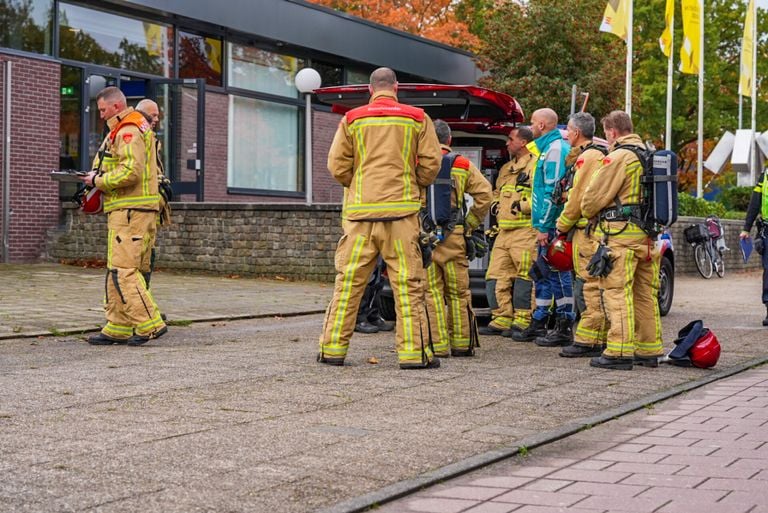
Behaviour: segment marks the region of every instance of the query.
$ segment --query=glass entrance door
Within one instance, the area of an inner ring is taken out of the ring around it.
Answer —
[[[161,116],[157,131],[158,138],[162,146],[166,175],[170,178],[175,195],[180,196],[182,200],[189,199],[193,194],[196,201],[204,201],[204,157],[205,83],[204,79],[154,79],[149,81],[150,87],[150,95],[158,104]]]
[[[86,123],[85,132],[87,136],[86,140],[87,148],[84,153],[87,157],[83,169],[91,169],[98,150],[107,132],[106,123],[101,120],[97,104],[96,98],[99,92],[106,87],[119,85],[119,74],[106,70],[86,68],[85,91],[87,95],[87,100],[85,103],[85,115]]]

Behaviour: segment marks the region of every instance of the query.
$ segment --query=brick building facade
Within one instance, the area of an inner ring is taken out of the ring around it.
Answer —
[[[8,184],[2,183],[3,177],[0,173],[0,187],[10,187],[10,203],[7,209],[0,207],[0,224],[7,221],[2,217],[8,212],[8,256],[10,261],[31,261],[39,258],[46,232],[58,223],[60,212],[57,184],[49,179],[49,170],[59,168],[59,141],[57,136],[59,127],[59,64],[48,59],[26,58],[0,53],[0,61],[11,61],[11,88],[12,92],[10,106],[11,131],[10,136],[10,179]],[[0,120],[6,116],[6,68],[1,66],[0,74]],[[0,170],[5,166],[3,150],[0,154]],[[10,135],[2,133],[3,145]]]
[[[293,206],[299,216],[305,203],[340,205],[343,190],[328,174],[325,159],[340,117],[327,106],[312,105],[312,198],[306,198],[304,99],[292,83],[297,70],[310,66],[320,71],[324,86],[362,83],[376,66],[393,68],[402,82],[475,83],[479,74],[471,54],[299,0],[263,0],[259,2],[222,3],[213,11],[205,0],[30,0],[25,7],[10,3],[11,25],[0,33],[0,97],[5,89],[4,62],[12,62],[10,154],[10,179],[5,184],[0,173],[0,192],[9,191],[11,200],[6,206],[0,193],[0,224],[8,230],[7,262],[28,262],[45,257],[46,232],[56,232],[68,222],[67,200],[76,188],[74,184],[62,185],[50,179],[49,170],[65,168],[89,169],[103,135],[103,124],[97,117],[95,96],[102,87],[113,84],[123,90],[131,106],[144,97],[156,98],[166,118],[157,132],[167,155],[166,170],[180,192],[185,183],[195,185],[199,172],[187,168],[198,157],[204,186],[177,196],[183,202],[194,202],[201,196],[211,205],[242,203],[260,205],[261,211],[280,204],[280,213]],[[159,98],[162,84],[182,90],[172,101]],[[193,153],[204,125],[204,159]],[[192,78],[199,80],[195,95],[185,88]],[[195,111],[201,96],[205,102],[204,117]],[[0,102],[0,121],[6,116],[3,98]]]

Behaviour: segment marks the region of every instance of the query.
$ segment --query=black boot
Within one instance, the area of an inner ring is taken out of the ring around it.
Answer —
[[[574,344],[565,347],[560,351],[559,356],[568,358],[591,357],[599,357],[602,353],[604,347],[600,345],[594,346],[590,346],[578,344]]]
[[[763,319],[762,324],[764,326],[768,326],[768,305],[766,305],[766,317]]]
[[[547,332],[546,325],[547,327],[547,319],[538,320],[536,319],[532,319],[531,324],[525,329],[518,332],[512,331],[510,335],[513,340],[524,342],[530,342],[541,336],[546,336]]]
[[[359,333],[370,334],[377,333],[381,330],[374,324],[370,323],[366,320],[363,320],[355,325],[354,331]]]
[[[565,318],[558,318],[556,322],[556,327],[544,336],[536,338],[535,341],[536,345],[543,347],[551,347],[568,346],[573,343],[572,320]]]
[[[480,327],[478,331],[480,335],[481,334],[486,335],[501,336],[505,330],[497,328],[489,324],[490,325]]]
[[[633,366],[634,358],[629,358],[609,357],[601,356],[597,358],[592,358],[590,361],[590,366],[600,368],[614,370],[632,370]]]

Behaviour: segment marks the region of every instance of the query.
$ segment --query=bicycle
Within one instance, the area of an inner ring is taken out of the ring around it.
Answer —
[[[698,271],[703,278],[708,279],[712,277],[714,271],[720,278],[724,277],[725,269],[724,253],[730,249],[725,245],[724,234],[724,229],[718,217],[713,215],[706,218],[704,223],[693,224],[684,230],[686,241],[692,245],[694,250],[694,260]]]

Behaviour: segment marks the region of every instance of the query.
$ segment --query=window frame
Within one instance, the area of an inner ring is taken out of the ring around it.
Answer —
[[[111,10],[104,9],[99,3],[93,4],[75,0],[54,0],[54,11],[53,57],[63,64],[79,66],[92,66],[121,71],[121,73],[135,75],[147,78],[163,78],[170,79],[177,78],[178,58],[178,33],[181,27],[171,19],[159,15],[154,18],[144,17],[135,10],[121,9],[116,6]],[[79,61],[61,56],[60,21],[60,8],[62,4],[73,6],[112,15],[149,23],[166,26],[173,30],[173,37],[169,41],[173,54],[173,62],[168,76],[156,75],[142,71],[111,67],[107,65],[83,61]]]
[[[254,93],[253,91],[236,88],[231,88],[228,92],[228,108],[227,112],[228,118],[227,137],[228,141],[227,154],[227,170],[226,181],[228,194],[239,195],[251,195],[285,197],[305,198],[307,181],[305,164],[306,144],[305,129],[306,125],[304,105],[304,101],[289,98],[265,93]],[[234,103],[234,97],[241,97],[258,101],[274,103],[296,107],[298,112],[298,123],[299,151],[297,156],[298,174],[297,185],[301,190],[297,191],[240,187],[234,187],[229,185],[230,166],[232,162],[230,150],[233,139],[231,138],[233,121],[232,110]]]

